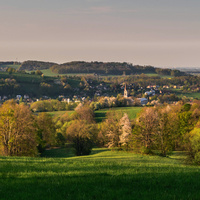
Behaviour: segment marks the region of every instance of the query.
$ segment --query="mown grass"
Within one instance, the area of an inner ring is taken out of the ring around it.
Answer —
[[[95,120],[98,124],[99,123],[106,119],[106,113],[108,112],[115,111],[120,112],[127,113],[130,119],[135,119],[137,115],[140,111],[143,108],[141,107],[112,107],[114,108],[110,108],[98,110],[94,112],[95,114]],[[54,111],[52,112],[46,112],[48,113],[53,117],[59,117],[63,115],[67,112],[69,116],[75,111]]]
[[[79,157],[52,158],[4,157],[0,157],[0,200],[14,200],[35,199],[39,200],[52,199],[65,199],[69,200],[73,199],[84,200],[84,199],[91,200],[95,199],[100,200],[104,199],[123,200],[127,200],[150,199],[154,200],[185,199],[199,199],[200,195],[200,172],[200,167],[185,165],[180,155],[175,154],[169,158],[165,158],[156,156],[146,156],[123,152],[109,151],[106,149],[94,149],[92,155]]]
[[[136,118],[138,111],[139,113],[142,108],[140,107],[112,107],[114,108],[109,108],[95,111],[95,118],[96,122],[99,122],[97,123],[101,122],[106,119],[106,113],[112,111],[122,112],[127,113],[130,119],[132,119]]]

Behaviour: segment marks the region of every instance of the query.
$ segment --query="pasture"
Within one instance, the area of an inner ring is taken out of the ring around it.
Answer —
[[[183,96],[190,98],[195,98],[200,99],[200,93],[198,92],[183,92],[182,90],[178,89],[174,89],[172,90],[177,96],[181,97],[185,97]]]
[[[142,108],[143,107],[112,107],[114,108],[109,108],[98,110],[97,110],[93,113],[95,113],[95,120],[98,124],[99,123],[106,119],[106,113],[109,112],[113,111],[127,113],[130,119],[135,119],[137,115],[137,113],[139,113]],[[69,116],[70,115],[75,111],[54,111],[52,112],[46,112],[48,113],[53,117],[57,117],[61,116],[67,112]]]
[[[141,107],[115,107],[111,108],[103,109],[95,111],[95,118],[96,122],[101,122],[106,119],[106,113],[112,111],[127,113],[129,117],[129,119],[133,119],[136,118],[138,111],[139,113],[142,108],[143,107]]]
[[[45,157],[36,158],[22,157],[0,157],[0,196],[1,200],[21,200],[28,199],[47,200],[54,199],[58,200],[63,199],[72,200],[76,199],[81,200],[100,200],[104,199],[123,200],[154,199],[152,200],[187,199],[199,199],[200,195],[200,181],[200,166],[184,165],[184,153],[176,152],[169,157],[164,157],[140,155],[125,152],[113,151],[106,149],[93,149],[92,154],[88,156],[74,157],[73,154],[65,149],[55,149],[49,150]],[[50,151],[54,152],[54,156],[51,157]]]
[[[5,68],[13,68],[17,70],[18,68],[19,70],[20,65],[14,64],[12,65],[1,65],[0,67]]]

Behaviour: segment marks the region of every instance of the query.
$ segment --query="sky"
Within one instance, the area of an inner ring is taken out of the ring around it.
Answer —
[[[150,65],[158,67],[200,67],[200,0],[94,0],[0,0],[0,61],[18,61],[33,60],[48,61],[62,63],[72,61],[81,61],[126,62],[134,64],[146,65]]]

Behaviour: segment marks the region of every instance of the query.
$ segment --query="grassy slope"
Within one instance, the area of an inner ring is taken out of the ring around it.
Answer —
[[[50,199],[68,199],[85,199],[89,200],[98,199],[111,199],[115,200],[142,199],[166,200],[173,199],[199,199],[200,193],[199,186],[200,188],[200,167],[194,166],[187,166],[182,163],[181,156],[175,155],[168,158],[163,158],[155,156],[145,156],[122,152],[114,152],[103,149],[94,149],[93,154],[89,156],[61,158],[32,158],[0,157],[0,188],[1,200],[16,199],[14,200],[33,199],[41,200]]]
[[[26,74],[20,73],[14,73],[10,74],[7,72],[0,72],[0,78],[13,78],[17,80],[19,82],[34,83],[40,83],[42,81],[49,80],[50,78],[51,77],[46,77],[42,78],[41,76],[37,75]]]
[[[143,107],[116,107],[112,108],[109,108],[95,111],[95,118],[96,122],[102,122],[105,118],[106,120],[106,113],[112,111],[119,111],[127,113],[130,119],[132,119],[136,118],[137,114],[142,108]],[[61,116],[67,112],[70,116],[74,111],[54,111],[52,112],[46,112],[48,113],[54,117],[54,116],[56,117]]]
[[[108,109],[110,108],[95,111],[95,118],[96,122],[102,122],[105,118],[106,120],[106,113],[112,111],[119,111],[127,113],[130,119],[132,119],[136,118],[137,114],[142,108],[143,107],[115,107],[113,108],[112,108]],[[54,111],[52,112],[46,112],[48,113],[54,117],[54,116],[56,117],[61,116],[67,112],[70,116],[74,111]]]
[[[51,115],[53,117],[58,117],[63,115],[67,112],[69,116],[70,115],[75,111],[54,111],[52,112],[45,112]]]
[[[147,73],[144,75],[151,76],[160,76],[162,78],[169,78],[169,79],[174,77],[170,75],[161,75],[154,73]]]
[[[81,73],[76,73],[60,74],[52,72],[50,69],[44,69],[46,70],[41,70],[45,76],[55,76],[60,75],[60,76],[65,75],[74,76],[87,75],[89,74]],[[160,75],[155,73],[149,74],[151,73],[145,73],[145,75],[150,76],[160,76],[162,78],[171,78],[174,76],[166,75]],[[120,75],[109,75],[108,76],[115,77],[122,76]],[[108,75],[102,75],[102,76],[106,76]],[[89,73],[92,74],[94,73]]]
[[[19,65],[1,65],[0,67],[5,68],[7,68],[5,67],[17,69],[21,66]]]
[[[110,111],[121,111],[127,113],[130,119],[132,119],[136,118],[137,114],[141,109],[141,107],[115,107],[113,108],[108,109],[104,109],[96,111],[95,112],[95,118],[97,122],[100,122],[106,118],[106,113]]]
[[[42,73],[45,75],[43,76],[56,76],[60,74],[53,73],[50,69],[44,69],[46,70],[39,70],[43,72]],[[36,71],[36,70],[35,69],[35,71]]]
[[[178,89],[174,89],[172,90],[177,96],[181,97],[185,97],[184,96],[191,98],[196,98],[200,99],[200,93],[198,92],[182,92],[182,90]]]

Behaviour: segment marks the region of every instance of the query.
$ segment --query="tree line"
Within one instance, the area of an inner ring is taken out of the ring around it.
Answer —
[[[85,105],[81,104],[75,109],[75,112],[70,115],[67,112],[63,115],[53,119],[52,116],[46,113],[33,114],[28,107],[23,104],[17,104],[13,101],[6,101],[0,108],[0,154],[14,156],[39,156],[46,148],[54,146],[64,146],[66,142],[73,144],[75,155],[85,155],[90,154],[92,148],[96,146],[112,148],[120,150],[133,151],[139,153],[152,154],[156,153],[163,156],[166,156],[175,150],[183,150],[188,152],[188,158],[200,164],[200,101],[195,101],[191,104],[185,104],[181,101],[174,105],[165,104],[161,106],[147,107],[143,108],[136,119],[130,120],[127,113],[119,112],[108,112],[105,120],[99,124],[95,122],[94,112],[87,103]]]
[[[19,70],[24,70],[31,71],[36,70],[51,69],[52,72],[60,74],[73,73],[93,73],[107,75],[124,75],[122,74],[128,75],[132,74],[151,73],[156,73],[161,75],[165,75],[180,76],[184,75],[185,73],[178,70],[166,69],[160,68],[156,68],[152,66],[131,65],[133,64],[124,62],[123,63],[115,62],[96,62],[98,61],[92,62],[76,61],[59,64],[51,62],[33,61],[30,60],[23,62],[20,67]]]

